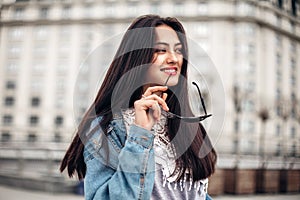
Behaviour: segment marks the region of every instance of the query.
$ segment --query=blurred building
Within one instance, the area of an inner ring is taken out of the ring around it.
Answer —
[[[84,111],[95,92],[91,79],[100,79],[88,70],[90,62],[86,60],[88,54],[100,44],[105,45],[105,50],[99,50],[99,56],[105,58],[99,66],[107,65],[115,50],[112,44],[102,43],[112,36],[124,32],[134,17],[142,14],[155,13],[165,16],[174,16],[179,18],[185,26],[189,37],[193,38],[207,53],[214,63],[222,79],[226,95],[225,101],[226,116],[223,129],[216,146],[219,154],[262,155],[270,157],[287,157],[300,159],[300,95],[300,3],[296,0],[267,0],[263,1],[249,0],[189,0],[185,1],[169,0],[164,1],[154,0],[140,1],[134,0],[2,0],[1,7],[0,48],[0,111],[1,115],[0,128],[2,145],[17,142],[33,145],[52,143],[69,143],[76,128],[77,116]]]

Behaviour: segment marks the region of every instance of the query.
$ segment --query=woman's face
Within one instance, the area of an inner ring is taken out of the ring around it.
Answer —
[[[171,74],[171,76],[166,85],[171,86],[177,85],[180,74],[183,61],[182,49],[182,45],[175,31],[170,27],[166,25],[160,25],[155,28],[156,32],[156,40],[154,46],[155,51],[154,56],[152,63],[147,72],[146,81],[155,84],[159,85],[163,85]]]

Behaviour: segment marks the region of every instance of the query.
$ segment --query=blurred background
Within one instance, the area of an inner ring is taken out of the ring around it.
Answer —
[[[1,0],[0,5],[0,141],[0,184],[8,187],[43,191],[49,193],[76,193],[82,195],[83,184],[75,178],[71,179],[58,171],[60,161],[76,130],[77,123],[95,94],[96,89],[94,81],[104,78],[95,76],[92,69],[95,65],[104,72],[116,50],[115,45],[109,42],[105,43],[110,37],[124,32],[134,18],[140,15],[148,13],[177,17],[184,25],[190,38],[199,45],[214,64],[220,77],[216,77],[209,69],[203,72],[208,84],[213,86],[220,78],[222,82],[225,94],[224,99],[218,99],[224,104],[226,113],[222,127],[217,130],[209,131],[218,154],[217,172],[210,178],[209,193],[214,196],[268,193],[277,194],[300,193],[300,11],[300,0],[164,0],[26,0]],[[92,51],[97,59],[88,59]],[[95,54],[95,50],[100,44],[102,48]]]

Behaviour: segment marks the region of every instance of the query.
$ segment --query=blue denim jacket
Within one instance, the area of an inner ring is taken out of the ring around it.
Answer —
[[[154,184],[155,170],[155,165],[153,145],[154,135],[149,131],[133,124],[126,135],[126,128],[121,117],[115,117],[109,125],[107,137],[103,132],[99,126],[91,138],[86,142],[84,150],[84,158],[87,168],[85,179],[85,198],[88,200],[123,200],[121,199],[130,200],[136,199],[145,200],[149,200],[150,199]],[[91,129],[96,127],[101,119],[101,116],[92,122]],[[101,141],[107,139],[108,142],[106,147]],[[109,154],[107,157],[107,151]]]

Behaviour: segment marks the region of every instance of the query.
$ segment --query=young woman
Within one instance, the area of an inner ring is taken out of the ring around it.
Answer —
[[[107,199],[169,199],[209,199],[207,192],[207,179],[214,171],[217,156],[199,119],[196,123],[189,123],[189,120],[180,119],[180,116],[193,116],[189,103],[187,83],[188,49],[184,28],[176,18],[164,18],[154,15],[145,15],[134,20],[125,34],[103,82],[93,103],[86,113],[78,128],[77,133],[65,155],[62,161],[60,170],[63,171],[67,168],[70,178],[77,172],[79,178],[85,180],[85,198],[98,200]]]

